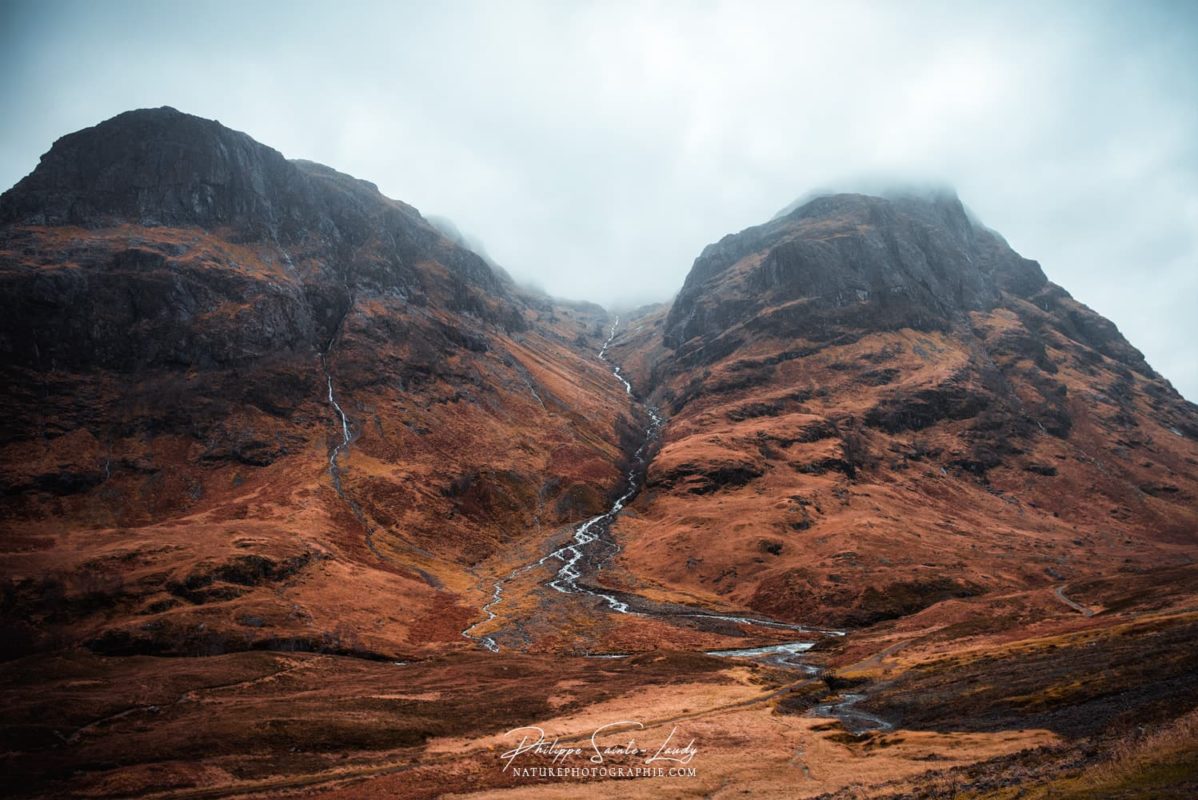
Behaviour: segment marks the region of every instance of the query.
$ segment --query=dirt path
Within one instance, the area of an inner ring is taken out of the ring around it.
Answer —
[[[252,686],[275,679],[285,674],[307,667],[305,662],[295,663],[284,661],[285,666],[269,673],[238,681],[188,690],[169,703],[138,705],[97,719],[78,728],[71,734],[65,737],[59,736],[67,743],[74,744],[84,735],[94,730],[138,713],[157,714],[164,710],[189,702],[203,702],[203,694]]]
[[[886,659],[903,649],[916,640],[913,638],[898,641],[888,646],[875,654],[847,667],[847,670],[860,670],[881,667]]]
[[[1067,597],[1064,593],[1065,584],[1055,587],[1053,592],[1056,598],[1069,607],[1087,617],[1092,617],[1095,613],[1095,611]]]

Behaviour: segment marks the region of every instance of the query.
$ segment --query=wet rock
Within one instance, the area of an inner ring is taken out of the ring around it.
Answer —
[[[751,608],[776,618],[809,621],[817,618],[820,623],[840,627],[859,627],[912,614],[947,599],[970,597],[980,593],[981,589],[971,584],[944,577],[921,580],[894,581],[880,586],[862,586],[828,575],[824,581],[805,570],[796,569],[763,580],[749,604]]]
[[[775,556],[781,555],[784,547],[784,543],[778,540],[770,539],[761,539],[758,543],[758,548],[760,552]]]
[[[852,326],[885,329],[908,327],[921,330],[943,329],[962,310],[993,308],[1003,291],[1031,294],[1047,283],[1037,264],[1019,257],[996,235],[971,221],[955,195],[943,194],[927,198],[899,197],[887,199],[857,195],[835,195],[818,198],[773,221],[727,237],[705,249],[694,264],[666,322],[666,345],[676,348],[697,337],[709,337],[747,320],[756,320],[756,327],[780,335],[826,340]],[[717,285],[730,286],[736,281],[738,291],[711,291]]]
[[[666,470],[652,473],[649,487],[653,489],[663,489],[676,488],[690,494],[703,495],[744,486],[764,474],[764,467],[757,463],[745,462],[687,462],[675,465]]]
[[[971,383],[966,375],[958,373],[945,382],[929,387],[892,394],[865,414],[865,424],[890,433],[921,430],[942,421],[974,418],[993,403],[989,394]]]
[[[1173,484],[1156,482],[1141,484],[1140,489],[1145,493],[1155,497],[1165,497],[1177,495],[1181,491],[1179,487]]]

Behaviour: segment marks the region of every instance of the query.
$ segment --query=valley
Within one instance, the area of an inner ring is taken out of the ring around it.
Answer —
[[[375,185],[280,153],[218,123],[163,108],[129,112],[58,140],[35,171],[0,198],[0,481],[0,625],[5,795],[16,797],[600,798],[605,797],[988,798],[1193,797],[1198,791],[1198,408],[1184,399],[1109,322],[1079,302],[970,214],[953,193],[821,196],[706,247],[673,302],[616,312],[535,292]]]

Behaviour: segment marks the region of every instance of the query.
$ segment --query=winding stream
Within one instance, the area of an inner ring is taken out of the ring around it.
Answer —
[[[786,642],[778,644],[752,648],[725,650],[706,651],[707,655],[732,658],[743,658],[777,666],[797,669],[810,675],[817,675],[820,671],[819,667],[801,662],[799,657],[814,646],[815,642]]]
[[[600,598],[610,610],[619,613],[631,613],[628,604],[611,594],[581,586],[576,582],[583,576],[581,563],[586,556],[588,546],[599,540],[625,506],[639,491],[641,484],[641,472],[646,466],[648,449],[660,430],[663,420],[654,408],[649,408],[650,424],[646,431],[644,439],[633,455],[632,464],[625,476],[626,489],[613,503],[608,510],[583,522],[576,527],[570,543],[529,564],[519,567],[494,583],[491,600],[481,608],[486,617],[462,631],[462,636],[475,642],[493,652],[499,652],[499,645],[491,635],[475,636],[472,631],[496,618],[495,607],[502,601],[504,585],[526,571],[554,560],[562,562],[555,575],[546,585],[562,594],[580,593]],[[604,343],[598,353],[598,357],[611,366],[613,374],[623,385],[628,396],[632,397],[631,385],[622,375],[619,367],[608,362],[606,354],[616,335],[620,320],[617,316]]]
[[[743,616],[704,611],[673,611],[655,610],[646,602],[643,608],[631,609],[628,600],[637,600],[632,594],[623,600],[613,594],[579,584],[587,565],[597,572],[605,559],[588,558],[590,547],[599,541],[618,553],[618,545],[604,536],[628,502],[640,491],[648,465],[648,452],[663,427],[664,420],[653,406],[646,406],[650,424],[625,476],[625,489],[608,510],[579,524],[570,542],[535,561],[517,568],[494,583],[491,599],[481,609],[485,617],[462,631],[462,636],[493,652],[499,653],[501,647],[492,635],[474,635],[475,629],[497,618],[495,608],[502,602],[504,586],[525,572],[554,560],[562,562],[556,573],[545,585],[562,594],[585,594],[601,599],[609,610],[616,613],[674,618],[683,617],[787,630],[823,637],[843,637],[845,631],[818,628],[764,618]],[[814,678],[824,673],[821,667],[803,662],[802,657],[816,642],[809,639],[783,642],[758,647],[705,651],[710,656],[744,659],[800,672]],[[817,705],[808,712],[810,716],[836,718],[850,731],[857,733],[867,730],[890,730],[893,726],[887,720],[854,708],[866,695],[845,693],[832,702]],[[607,353],[615,338],[621,320],[617,316],[597,356],[610,366],[614,377],[622,384],[628,397],[634,398],[631,383],[622,375],[621,368],[608,360]],[[628,654],[608,653],[591,656],[597,658],[623,658]],[[334,403],[330,380],[330,402]]]
[[[808,716],[838,720],[845,729],[855,734],[873,730],[886,731],[894,729],[894,725],[882,717],[854,708],[857,703],[866,699],[866,695],[858,693],[842,693],[836,701],[817,705],[808,712]]]
[[[610,594],[581,586],[576,582],[583,576],[579,565],[585,557],[587,546],[597,541],[610,527],[624,507],[639,491],[643,482],[643,473],[647,466],[647,451],[659,433],[664,421],[654,407],[648,407],[650,422],[641,444],[633,455],[632,464],[625,476],[626,489],[614,502],[609,510],[584,522],[576,528],[572,543],[552,552],[536,563],[542,564],[551,559],[558,559],[563,562],[554,579],[548,582],[548,586],[561,593],[585,593],[602,599],[613,612],[630,613],[629,605]],[[606,353],[615,337],[619,324],[617,316],[603,345],[598,354],[599,358],[608,363]],[[630,383],[622,376],[619,365],[611,365],[613,374],[623,385],[629,398],[633,396]],[[614,542],[606,542],[612,547],[618,549]]]

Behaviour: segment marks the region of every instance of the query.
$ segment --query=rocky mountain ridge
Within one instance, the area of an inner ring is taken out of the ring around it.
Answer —
[[[833,337],[844,335],[846,328],[942,330],[973,311],[989,311],[1001,303],[1004,294],[1044,305],[1070,296],[1059,287],[1050,285],[1038,264],[1015,253],[1001,236],[972,219],[956,196],[946,190],[927,198],[917,196],[888,198],[841,194],[818,197],[767,224],[729,235],[704,250],[695,263],[669,313],[664,337],[675,349],[699,336],[705,348],[747,316],[754,326],[777,325],[776,335]],[[1149,377],[1155,376],[1139,352],[1126,343],[1110,323],[1094,315],[1075,314],[1070,320],[1094,344]],[[755,302],[770,313],[737,313]]]
[[[696,740],[695,775],[619,780],[630,798],[742,792],[774,797],[1008,796],[1083,797],[1104,786],[1119,796],[1192,797],[1198,782],[1196,731],[1198,598],[1198,414],[1105,319],[1079,303],[969,214],[955,196],[821,196],[705,249],[675,301],[620,315],[519,288],[475,252],[461,232],[332,169],[283,156],[213,122],[158,108],[129,113],[58,141],[32,175],[0,197],[0,692],[5,791],[25,797],[438,797],[610,792],[613,785],[522,778],[503,766],[504,737],[534,724],[564,742],[595,741],[597,723],[635,719],[637,742]],[[643,767],[643,759],[613,752],[605,765]]]
[[[968,214],[954,194],[926,197],[822,196],[758,227],[725,237],[702,252],[673,304],[646,312],[613,352],[671,418],[636,521],[627,523],[626,563],[638,581],[710,597],[729,597],[755,610],[789,619],[850,626],[910,614],[948,599],[1025,588],[1057,578],[1184,561],[1198,523],[1195,515],[1198,408],[1183,399],[1106,320],[1080,303]]]
[[[59,140],[32,174],[0,198],[0,371],[6,384],[0,442],[5,514],[14,521],[4,571],[12,585],[14,641],[41,648],[62,629],[109,650],[187,653],[194,648],[239,649],[282,636],[315,648],[338,623],[400,596],[447,626],[432,634],[405,617],[392,619],[360,647],[386,653],[457,639],[471,608],[454,605],[474,580],[467,571],[502,546],[601,506],[619,481],[622,439],[635,414],[596,358],[607,316],[597,307],[561,304],[523,292],[474,253],[447,238],[411,207],[382,196],[373,185],[309,162],[293,162],[242,134],[171,109],[133,111]],[[46,606],[44,581],[73,585],[81,570],[115,586],[91,613],[65,615]],[[393,588],[348,595],[337,583],[348,569]],[[297,579],[315,606],[301,615],[282,596]],[[261,630],[236,622],[246,615],[265,621]],[[227,528],[221,520],[250,519]]]

